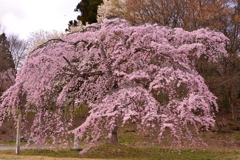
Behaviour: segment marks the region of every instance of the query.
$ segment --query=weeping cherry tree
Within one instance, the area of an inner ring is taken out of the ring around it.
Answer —
[[[215,125],[214,112],[218,110],[215,96],[210,92],[203,79],[195,69],[195,60],[202,57],[206,58],[210,61],[215,61],[222,56],[226,56],[225,44],[228,40],[223,34],[206,29],[201,29],[189,32],[179,28],[173,29],[161,26],[149,24],[138,26],[132,26],[126,21],[119,18],[89,25],[83,31],[72,33],[60,39],[53,39],[39,46],[31,53],[16,77],[16,83],[3,94],[1,98],[0,113],[1,117],[0,126],[6,117],[11,115],[17,119],[17,110],[21,109],[26,115],[31,109],[36,111],[28,137],[38,143],[44,143],[46,139],[51,138],[53,142],[61,141],[63,145],[67,142],[64,138],[70,133],[78,132],[78,137],[95,142],[102,137],[109,138],[111,142],[117,142],[118,128],[128,123],[136,124],[137,132],[157,135],[160,141],[167,129],[177,141],[187,136],[190,140],[199,130],[199,126],[211,127]],[[90,113],[84,122],[74,129],[69,129],[72,125],[72,117],[63,116],[74,109],[69,104],[76,101],[87,104]]]

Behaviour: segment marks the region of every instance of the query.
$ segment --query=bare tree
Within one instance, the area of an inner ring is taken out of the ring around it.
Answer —
[[[21,68],[23,62],[27,57],[27,49],[28,43],[24,40],[20,39],[18,35],[14,34],[10,34],[9,36],[8,34],[7,40],[8,40],[10,45],[9,49],[11,53],[15,66],[15,69]]]
[[[65,36],[65,33],[60,32],[55,30],[49,31],[40,30],[38,31],[32,32],[31,31],[30,36],[28,40],[28,48],[27,46],[28,53],[29,53],[42,44],[48,41],[48,40],[61,38]]]

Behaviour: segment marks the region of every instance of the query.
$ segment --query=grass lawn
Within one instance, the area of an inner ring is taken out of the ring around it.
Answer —
[[[89,152],[84,155],[80,155],[78,151],[61,150],[55,151],[47,149],[35,149],[21,150],[21,156],[15,155],[15,151],[0,151],[0,159],[7,160],[21,159],[48,160],[57,160],[64,159],[62,160],[89,159],[87,160],[96,159],[115,159],[146,160],[203,160],[236,160],[240,159],[240,150],[228,149],[186,149],[182,148],[180,149],[176,149],[156,147],[131,147],[126,145],[120,144],[116,145],[112,144],[104,144],[90,149]]]
[[[25,156],[9,155],[0,155],[0,160],[76,160],[80,158],[59,158],[44,156]],[[94,160],[96,159],[89,159],[83,158],[80,160]],[[96,160],[101,160],[102,159],[98,159]]]

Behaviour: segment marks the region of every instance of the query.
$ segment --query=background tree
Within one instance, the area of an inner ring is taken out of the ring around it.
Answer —
[[[9,41],[8,41],[5,33],[2,33],[0,36],[0,62],[1,60],[0,67],[0,71],[4,71],[10,68],[15,68],[14,62],[10,51],[10,45]]]
[[[13,78],[15,74],[16,73],[14,69],[15,67],[14,63],[10,50],[10,44],[4,32],[0,36],[0,95],[10,86],[14,83],[14,78]]]
[[[125,17],[125,15],[126,9],[123,1],[121,0],[103,0],[103,3],[98,6],[97,17],[97,21],[100,22],[105,19],[108,18],[106,19],[121,17]]]
[[[9,52],[10,50],[15,66],[16,71],[17,69],[21,68],[23,62],[26,58],[28,53],[27,54],[28,43],[24,40],[20,39],[18,35],[14,34],[9,34],[11,35],[8,35],[7,39],[9,42]]]
[[[64,30],[67,32],[71,32],[70,33],[82,31],[88,26],[88,24],[84,25],[83,25],[81,21],[77,22],[78,21],[73,22],[76,24],[72,25],[70,24],[68,28],[69,29]]]
[[[190,1],[180,0],[168,0],[170,1],[162,0],[139,0],[141,1],[134,0],[130,0],[126,1],[122,0],[105,0],[103,4],[99,6],[98,15],[102,19],[112,17],[119,17],[123,18],[127,20],[133,24],[152,23],[156,23],[159,25],[173,27],[171,28],[179,27],[183,28],[187,30],[194,30],[205,27],[214,28],[214,29],[224,27],[221,22],[232,10],[230,6],[231,1],[221,0],[194,0]]]
[[[31,32],[28,39],[27,47],[28,53],[29,53],[42,44],[43,44],[48,41],[52,39],[57,39],[61,38],[65,36],[65,33],[60,32],[55,30],[50,31],[38,30],[40,31]]]
[[[80,0],[82,1],[78,3],[74,11],[76,12],[80,12],[80,14],[77,18],[77,20],[75,20],[69,21],[68,27],[67,31],[70,30],[70,27],[73,26],[75,27],[78,26],[79,21],[81,21],[81,24],[85,25],[87,24],[91,24],[97,22],[97,11],[98,7],[102,2],[103,4],[103,0]]]
[[[198,68],[199,72],[205,79],[212,92],[219,98],[218,102],[221,106],[221,110],[229,110],[232,115],[232,119],[239,120],[240,116],[240,107],[239,103],[240,97],[239,98],[240,89],[240,85],[239,80],[240,76],[239,71],[240,67],[239,51],[240,42],[239,33],[239,27],[240,22],[238,16],[239,18],[239,1],[226,1],[225,6],[229,7],[227,14],[222,14],[222,16],[214,21],[213,22],[217,25],[212,25],[211,29],[216,29],[220,31],[226,35],[230,40],[227,46],[228,57],[222,57],[218,59],[217,63],[210,64],[205,61],[199,61]],[[208,25],[204,26],[208,28]],[[216,21],[219,23],[215,23]]]
[[[189,140],[193,140],[193,134],[198,133],[199,125],[208,128],[214,125],[214,111],[218,109],[215,96],[209,91],[202,78],[195,69],[195,58],[208,57],[209,61],[213,61],[220,56],[226,54],[225,45],[227,39],[223,34],[203,29],[191,32],[178,28],[174,29],[152,25],[132,26],[124,20],[116,19],[112,20],[105,20],[100,24],[95,23],[85,28],[84,32],[70,34],[61,39],[47,41],[32,52],[17,75],[16,82],[1,98],[2,102],[0,106],[1,123],[10,114],[16,115],[15,110],[21,108],[25,113],[34,108],[36,112],[29,138],[39,143],[43,143],[47,137],[54,141],[63,139],[72,123],[72,116],[66,116],[66,110],[74,111],[74,108],[63,107],[75,101],[86,103],[90,110],[86,121],[71,132],[79,132],[79,137],[88,140],[96,141],[103,136],[110,138],[112,142],[117,142],[117,128],[127,123],[135,122],[139,133],[143,134],[158,135],[160,141],[166,130],[173,136],[175,140],[179,140],[183,137],[187,136]],[[24,96],[26,101],[22,104]],[[191,130],[187,128],[192,124]]]

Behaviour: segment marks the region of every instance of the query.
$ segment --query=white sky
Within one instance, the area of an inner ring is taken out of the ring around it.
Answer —
[[[81,0],[0,0],[0,25],[4,26],[6,34],[13,33],[17,34],[22,38],[27,38],[30,32],[37,31],[41,29],[46,30],[51,30],[64,31],[68,26],[68,22],[77,18],[80,13],[78,12],[74,12],[74,10],[77,5]]]

